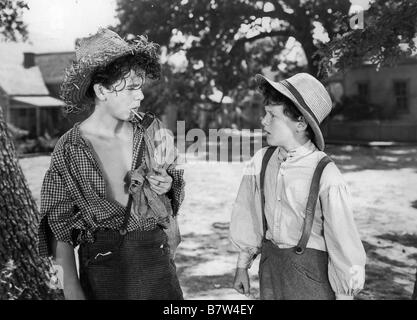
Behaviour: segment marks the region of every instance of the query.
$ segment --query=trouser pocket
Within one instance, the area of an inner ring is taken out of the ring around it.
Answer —
[[[295,254],[291,254],[290,259],[290,263],[293,269],[299,276],[303,277],[306,281],[311,281],[318,284],[323,284],[328,283],[328,257],[327,253],[318,250],[307,248],[303,254],[299,255]]]
[[[82,258],[80,268],[83,268],[82,273],[80,269],[81,282],[88,299],[118,299],[120,294],[120,284],[118,281],[121,270],[119,255],[117,244],[110,240],[105,241],[101,240],[91,244],[85,244],[80,249],[82,252]]]

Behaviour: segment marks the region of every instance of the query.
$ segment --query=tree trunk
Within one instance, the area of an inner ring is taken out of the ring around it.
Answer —
[[[312,41],[313,40],[309,38],[304,42],[303,43],[303,48],[307,59],[308,65],[308,69],[309,73],[320,80],[322,77],[322,75],[317,73],[319,73],[318,64],[319,60],[317,56],[315,56],[316,50],[318,49],[314,45]]]
[[[295,17],[293,21],[293,26],[296,26],[297,22],[299,25],[296,29],[295,36],[296,40],[301,44],[303,49],[306,56],[307,62],[308,72],[315,77],[321,78],[318,74],[318,62],[319,58],[315,55],[317,48],[314,44],[313,37],[313,33],[312,22],[306,11],[307,10],[304,6],[299,6],[294,8],[295,12]]]
[[[37,227],[39,219],[39,215],[36,204],[32,197],[24,176],[17,160],[15,149],[3,118],[3,112],[0,105],[0,300],[7,299],[62,299],[62,290],[56,290],[51,283],[51,263],[49,259],[40,258],[37,253],[36,245],[37,241]]]

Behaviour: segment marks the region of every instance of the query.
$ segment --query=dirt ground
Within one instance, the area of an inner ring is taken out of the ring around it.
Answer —
[[[329,146],[326,151],[335,161],[344,175],[352,194],[355,218],[367,253],[366,282],[364,290],[358,295],[356,299],[410,299],[415,279],[417,254],[417,165],[417,147],[379,147]],[[181,209],[179,221],[183,239],[176,256],[177,270],[186,299],[259,299],[257,268],[258,260],[250,270],[252,290],[249,298],[236,293],[231,287],[232,285],[237,253],[228,240],[228,230],[231,210],[239,185],[244,164],[240,162],[208,162],[197,159],[184,165],[186,184],[186,197]],[[19,160],[23,169],[35,199],[39,203],[40,188],[44,174],[49,164],[49,157],[38,157]]]

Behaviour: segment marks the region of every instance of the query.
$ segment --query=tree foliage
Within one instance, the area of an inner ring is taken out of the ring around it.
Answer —
[[[369,9],[364,12],[364,29],[352,29],[349,22],[351,17],[347,16],[338,16],[337,19],[339,27],[336,36],[332,37],[330,42],[320,47],[319,53],[322,57],[321,64],[322,68],[329,70],[333,67],[339,70],[345,70],[352,67],[360,66],[364,61],[372,63],[378,67],[394,65],[398,60],[411,55],[415,53],[416,47],[415,39],[417,31],[417,2],[414,0],[404,0],[400,1],[388,0],[374,0],[371,4]],[[336,63],[332,65],[334,59]]]
[[[335,23],[334,14],[347,15],[350,5],[349,0],[274,0],[266,1],[244,0],[135,0],[117,0],[117,13],[121,23],[115,29],[122,35],[135,34],[145,34],[152,40],[167,48],[167,55],[184,53],[188,63],[184,70],[174,72],[176,79],[181,79],[182,83],[166,81],[165,86],[172,96],[178,95],[182,110],[190,110],[181,92],[185,92],[192,106],[218,112],[225,108],[225,104],[211,102],[209,97],[213,92],[214,87],[218,89],[225,95],[231,96],[235,101],[255,86],[253,81],[254,75],[267,67],[280,72],[281,77],[304,69],[317,76],[319,58],[315,53],[321,41],[312,37],[318,22],[322,25],[325,33],[332,38],[338,27]],[[307,66],[301,66],[295,62],[285,61],[284,50],[291,36],[301,44],[306,57]],[[286,63],[285,68],[279,67],[282,62]]]
[[[176,72],[169,74],[185,82],[171,86],[172,81],[164,81],[165,92],[170,92],[170,99],[175,97],[175,92],[186,92],[194,107],[208,105],[214,112],[222,112],[226,105],[219,103],[212,103],[208,98],[215,87],[235,99],[244,99],[244,93],[254,89],[253,76],[268,67],[273,71],[279,70],[279,77],[285,77],[302,70],[323,79],[336,70],[342,70],[362,64],[364,60],[380,66],[395,64],[400,59],[411,54],[415,48],[414,38],[416,34],[417,4],[416,0],[377,0],[371,1],[369,10],[365,11],[364,29],[353,29],[350,23],[349,11],[352,0],[270,0],[266,1],[246,0],[135,0],[118,0],[118,16],[121,22],[116,30],[122,34],[146,34],[150,39],[159,43],[167,48],[168,56],[180,52],[184,53],[188,62],[187,67],[181,71],[182,77]],[[294,62],[285,61],[284,53],[290,37],[297,40],[302,46],[307,64],[304,69]],[[321,34],[328,37],[329,43],[323,38],[314,37],[315,31],[321,28]],[[180,98],[179,102],[184,110],[187,103]]]
[[[20,39],[25,40],[27,39],[27,30],[25,25],[22,19],[22,14],[25,10],[29,9],[28,5],[24,1],[18,0],[0,0],[0,39],[16,41]]]
[[[123,33],[146,34],[153,40],[169,47],[170,52],[181,49],[186,50],[188,59],[192,62],[191,66],[202,62],[210,79],[214,79],[219,87],[232,88],[242,80],[239,75],[250,57],[244,44],[252,43],[259,39],[272,38],[278,40],[274,44],[274,55],[278,55],[283,48],[288,38],[293,37],[301,43],[306,54],[309,71],[314,74],[317,70],[317,59],[314,55],[318,41],[313,39],[313,32],[316,27],[315,23],[320,22],[330,38],[333,36],[338,27],[335,23],[334,14],[347,15],[350,5],[349,0],[325,0],[321,1],[307,0],[273,0],[269,1],[239,0],[175,0],[171,1],[157,0],[118,0],[118,15],[121,22],[117,30]],[[173,35],[181,34],[191,42],[180,42],[172,43]],[[272,66],[272,56],[262,62],[264,66]]]

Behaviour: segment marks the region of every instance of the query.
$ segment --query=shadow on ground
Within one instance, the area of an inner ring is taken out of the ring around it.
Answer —
[[[351,145],[330,145],[326,146],[325,152],[331,157],[343,172],[348,172],[365,170],[369,169],[380,170],[391,170],[405,168],[413,168],[417,169],[417,146],[373,146]],[[266,147],[266,142],[258,137],[251,139],[250,150],[242,151],[241,145],[237,149],[236,144],[239,140],[234,141],[230,138],[224,141],[218,141],[217,144],[201,146],[200,152],[205,151],[201,155],[201,159],[216,161],[248,161],[260,147]]]
[[[377,236],[377,238],[385,240],[387,240],[398,243],[404,246],[417,248],[417,234],[411,234],[407,233],[403,234],[388,233]]]
[[[234,275],[234,266],[236,254],[231,248],[228,237],[228,229],[223,226],[219,227],[213,224],[213,233],[206,235],[202,235],[195,233],[190,233],[183,236],[183,242],[176,258],[179,278],[187,299],[199,298],[216,299],[216,291],[224,296],[225,290],[233,294],[232,284]],[[376,240],[376,245],[368,242],[363,242],[367,254],[366,283],[365,287],[356,298],[360,300],[379,299],[388,300],[408,300],[412,297],[410,293],[404,285],[414,282],[415,271],[410,272],[415,264],[415,260],[410,255],[406,261],[399,261],[391,257],[383,251],[393,248],[389,243]],[[382,234],[375,238],[390,241],[394,244],[398,244],[408,247],[417,247],[417,235]],[[252,286],[252,298],[259,299],[259,290],[257,286]],[[257,284],[259,278],[255,275],[251,275],[251,284]]]
[[[331,156],[342,172],[348,172],[366,170],[390,170],[406,168],[413,168],[417,169],[417,147],[403,146],[378,147],[360,146],[349,146],[330,145],[326,147],[326,153]]]
[[[411,297],[411,293],[404,288],[406,283],[414,282],[414,273],[407,272],[415,263],[413,259],[408,259],[407,263],[393,259],[391,259],[384,254],[377,253],[384,249],[384,246],[377,246],[363,240],[363,242],[367,254],[366,277],[366,282],[364,290],[357,296],[357,300],[366,300],[370,299],[385,300],[409,300]],[[376,237],[381,239],[388,240],[402,244],[409,245],[409,238],[391,234],[386,234]]]
[[[236,299],[240,297],[233,289],[233,281],[237,254],[230,243],[228,236],[229,223],[214,223],[212,226],[213,233],[207,234],[189,233],[182,236],[182,241],[175,259],[177,267],[177,271],[184,294],[186,299],[202,298],[207,299],[216,299],[216,291],[231,298]],[[256,285],[252,287],[251,294],[255,299],[260,295]],[[257,275],[251,275],[251,282],[258,281]]]

